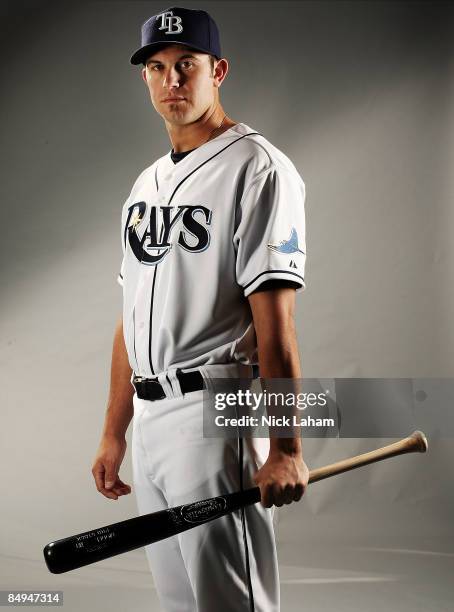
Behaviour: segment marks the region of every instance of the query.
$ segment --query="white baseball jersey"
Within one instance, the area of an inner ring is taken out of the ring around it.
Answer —
[[[194,150],[175,165],[169,151],[139,175],[123,208],[121,230],[123,259],[118,280],[123,288],[123,329],[130,365],[138,376],[153,377],[171,368],[192,369],[204,365],[238,362],[249,364],[257,364],[256,337],[247,296],[266,280],[281,279],[297,282],[299,291],[304,290],[305,244],[305,184],[290,159],[261,135],[241,122]]]

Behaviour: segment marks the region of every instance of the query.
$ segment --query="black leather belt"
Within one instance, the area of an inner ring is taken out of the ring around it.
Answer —
[[[133,380],[133,384],[136,390],[137,398],[152,401],[163,399],[166,397],[165,391],[157,378],[152,379],[134,376]],[[201,390],[205,387],[203,378],[199,370],[185,373],[181,371],[177,372],[177,376],[183,394],[194,391]]]

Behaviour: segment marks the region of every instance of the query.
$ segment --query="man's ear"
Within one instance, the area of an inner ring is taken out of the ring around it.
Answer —
[[[219,87],[227,75],[229,68],[228,60],[222,57],[217,63],[214,69],[214,74],[213,78],[214,78],[216,82],[216,86]]]
[[[146,67],[144,66],[141,71],[142,78],[145,83],[147,83],[146,74]]]

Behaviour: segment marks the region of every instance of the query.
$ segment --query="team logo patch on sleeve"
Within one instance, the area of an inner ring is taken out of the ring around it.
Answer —
[[[278,252],[284,254],[289,254],[298,252],[304,254],[304,250],[303,252],[300,248],[299,250],[297,230],[293,226],[289,240],[283,240],[278,244],[268,243],[267,247],[274,252]]]

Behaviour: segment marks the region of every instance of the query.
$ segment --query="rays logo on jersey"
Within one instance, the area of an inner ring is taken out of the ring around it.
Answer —
[[[155,20],[161,19],[161,25],[158,30],[165,30],[167,27],[167,31],[165,31],[165,34],[178,34],[182,32],[183,28],[181,24],[182,18],[178,16],[173,14],[173,11],[165,11],[157,16]],[[172,25],[176,25],[174,26],[178,29],[172,29]]]
[[[151,206],[147,226],[140,237],[137,230],[145,217],[147,206],[145,202],[138,202],[129,207],[124,232],[124,242],[128,241],[132,251],[139,262],[148,265],[155,265],[160,263],[170,251],[173,245],[170,241],[173,232],[178,224],[179,232],[176,244],[185,250],[192,253],[202,252],[207,249],[210,243],[210,234],[207,227],[211,224],[212,211],[201,205],[165,206]]]
[[[278,244],[268,243],[268,248],[273,251],[285,254],[296,253],[296,252],[305,253],[299,248],[298,241],[298,237],[296,229],[293,226],[289,240],[283,240]]]

